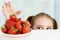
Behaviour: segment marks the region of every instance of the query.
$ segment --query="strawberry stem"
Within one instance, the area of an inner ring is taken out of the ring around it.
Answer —
[[[3,26],[2,25],[1,29],[5,29],[7,27]]]

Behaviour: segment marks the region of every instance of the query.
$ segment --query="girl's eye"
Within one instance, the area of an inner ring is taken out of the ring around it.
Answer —
[[[48,31],[50,29],[51,31],[51,28],[47,28]]]
[[[37,29],[40,29],[40,27],[37,27]]]

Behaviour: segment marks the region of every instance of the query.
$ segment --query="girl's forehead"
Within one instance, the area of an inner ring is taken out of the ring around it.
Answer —
[[[50,18],[46,17],[40,17],[36,18],[36,19],[34,23],[34,24],[38,24],[47,25],[53,24],[53,22]]]
[[[48,20],[53,21],[53,19],[47,16],[39,16],[38,18],[37,16],[35,20],[42,20],[43,21],[44,20]]]
[[[47,19],[45,20],[51,19],[45,16],[39,16],[38,18],[37,16],[35,20],[39,20],[40,18],[40,20],[45,19],[43,20]]]

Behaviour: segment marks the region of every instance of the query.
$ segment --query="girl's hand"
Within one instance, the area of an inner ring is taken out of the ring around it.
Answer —
[[[6,1],[2,7],[2,10],[4,15],[6,19],[9,19],[9,17],[12,13],[13,14],[17,15],[21,13],[22,12],[18,10],[17,12],[9,1],[8,4]]]

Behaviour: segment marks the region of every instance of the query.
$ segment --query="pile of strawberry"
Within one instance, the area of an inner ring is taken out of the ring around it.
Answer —
[[[6,22],[4,26],[1,27],[3,28],[1,28],[3,33],[10,34],[23,34],[27,33],[31,31],[30,26],[32,25],[28,22],[30,21],[22,21],[21,18],[17,18],[15,15],[11,15],[10,17]]]

